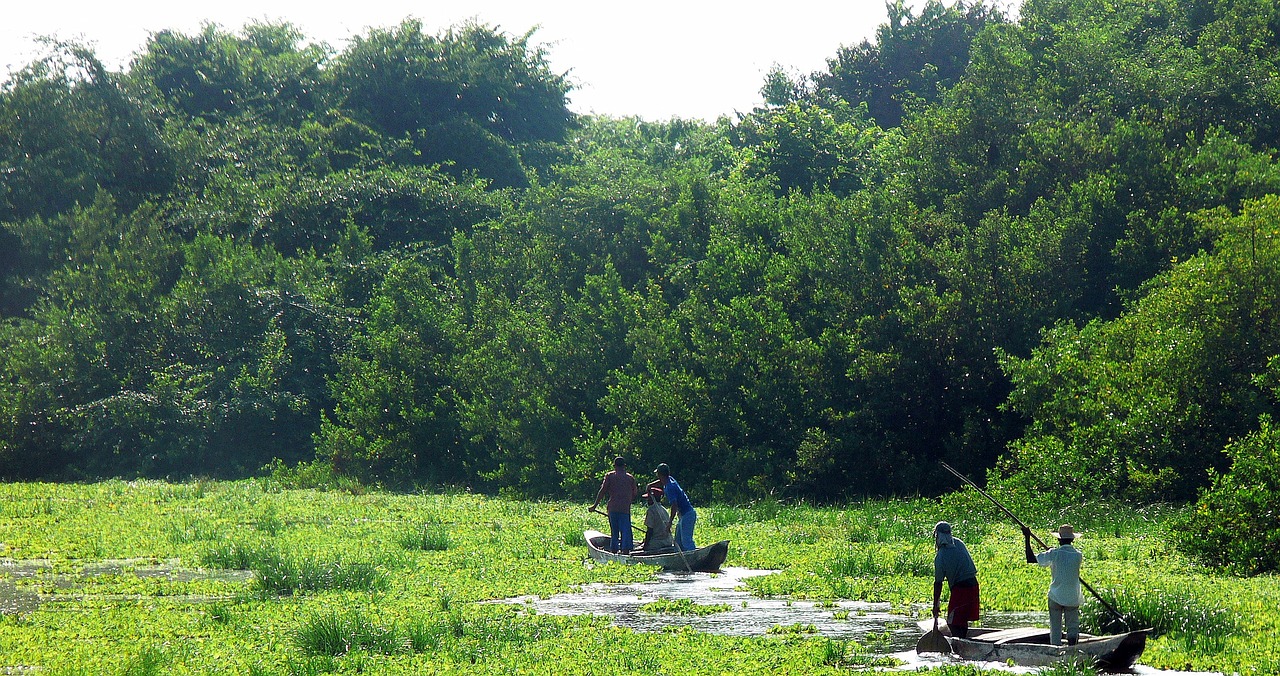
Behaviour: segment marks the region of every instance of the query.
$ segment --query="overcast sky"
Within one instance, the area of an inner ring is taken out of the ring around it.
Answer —
[[[774,64],[802,74],[821,69],[839,47],[870,39],[887,16],[883,0],[793,0],[779,3],[659,0],[637,3],[519,0],[354,0],[258,0],[166,1],[5,0],[0,20],[0,76],[6,76],[42,53],[34,37],[48,35],[90,43],[109,68],[122,69],[151,33],[168,28],[194,34],[207,21],[234,31],[251,21],[287,21],[299,27],[310,40],[341,50],[347,38],[415,16],[430,34],[473,18],[517,36],[538,25],[533,41],[546,46],[553,69],[567,73],[576,87],[570,107],[577,112],[640,116],[653,121],[675,117],[711,119],[757,106],[764,76]],[[924,0],[911,0],[908,4],[918,11]]]

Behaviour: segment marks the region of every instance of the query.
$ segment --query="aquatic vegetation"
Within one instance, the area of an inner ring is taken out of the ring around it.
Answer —
[[[256,580],[263,591],[280,594],[307,592],[345,590],[371,591],[385,588],[387,581],[383,572],[372,561],[361,559],[322,559],[310,556],[289,556],[276,554],[260,557],[252,566]]]
[[[431,551],[441,551],[448,550],[452,544],[447,528],[441,524],[433,523],[424,523],[414,528],[408,529],[401,533],[398,541],[402,548],[408,550]]]
[[[795,623],[787,625],[777,625],[768,629],[766,633],[770,635],[786,635],[817,634],[817,628],[813,624]]]
[[[359,610],[317,612],[304,620],[296,635],[296,643],[306,654],[336,656],[344,655],[353,650],[361,650],[388,655],[412,648],[414,642],[401,634],[394,625],[385,625],[377,622]]]
[[[823,664],[832,667],[846,669],[865,670],[898,667],[902,662],[894,657],[873,651],[855,641],[849,640],[828,640],[823,641],[821,651],[821,660]]]
[[[902,549],[880,546],[850,546],[826,562],[825,566],[827,574],[836,577],[917,576],[933,576],[933,550],[918,546],[907,549]]]
[[[880,635],[838,642],[813,634],[806,624],[780,626],[764,637],[726,637],[684,629],[648,634],[613,627],[608,617],[560,617],[487,601],[528,595],[544,597],[598,583],[650,581],[656,573],[647,567],[591,564],[579,540],[583,527],[608,527],[577,505],[492,498],[461,492],[427,495],[293,489],[266,481],[165,483],[116,481],[82,485],[0,484],[0,554],[9,562],[0,571],[17,594],[39,595],[42,603],[25,605],[0,619],[0,671],[32,667],[49,674],[210,673],[282,674],[459,672],[490,673],[535,672],[551,663],[566,674],[598,672],[598,655],[618,655],[617,670],[703,673],[839,673],[879,666],[889,650]],[[939,517],[954,522],[978,561],[986,610],[1043,612],[1047,574],[1020,561],[1021,538],[1016,528],[959,495],[941,499],[880,501],[825,508],[803,505],[706,506],[698,538],[733,540],[728,565],[775,569],[775,574],[745,578],[744,587],[753,594],[816,607],[846,620],[861,612],[836,605],[851,600],[875,601],[895,613],[918,614],[930,600],[932,581],[928,531]],[[1280,580],[1215,576],[1179,554],[1161,534],[1170,513],[1110,509],[1114,527],[1103,509],[1090,511],[1085,573],[1097,588],[1128,590],[1113,600],[1130,617],[1184,618],[1161,628],[1142,660],[1153,666],[1264,673],[1280,669]],[[674,601],[647,609],[660,612],[721,613],[729,608]],[[928,672],[960,676],[984,673],[959,664]],[[1143,610],[1153,590],[1186,590]],[[1238,625],[1214,630],[1228,614]]]
[[[1188,650],[1197,649],[1212,652],[1219,652],[1225,647],[1227,638],[1239,631],[1239,623],[1236,614],[1226,607],[1208,602],[1184,590],[1147,589],[1142,591],[1099,590],[1099,594],[1124,615],[1124,623],[1098,602],[1092,600],[1081,608],[1081,624],[1095,632],[1106,633],[1125,630],[1125,622],[1132,628],[1150,628],[1154,637],[1166,635],[1184,644]]]
[[[727,604],[700,604],[688,599],[680,599],[674,600],[661,599],[641,606],[640,611],[651,613],[704,616],[728,611],[733,608]]]

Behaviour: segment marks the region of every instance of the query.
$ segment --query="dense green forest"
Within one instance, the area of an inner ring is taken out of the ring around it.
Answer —
[[[107,70],[87,47],[57,43],[0,87],[0,475],[9,478],[248,476],[271,464],[395,487],[454,485],[526,495],[587,494],[617,452],[643,470],[663,460],[703,500],[749,500],[763,495],[824,501],[864,495],[931,494],[954,485],[936,462],[1064,499],[1188,500],[1247,519],[1238,485],[1252,460],[1280,455],[1272,417],[1280,407],[1280,6],[1271,0],[1026,0],[1014,19],[984,4],[930,2],[917,13],[894,1],[874,40],[840,49],[824,70],[799,77],[778,68],[761,84],[766,106],[714,123],[585,117],[571,113],[572,86],[534,39],[475,22],[430,35],[416,19],[366,32],[337,53],[282,23],[154,34],[120,73]]]

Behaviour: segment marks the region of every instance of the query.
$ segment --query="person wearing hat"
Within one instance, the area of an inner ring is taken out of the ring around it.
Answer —
[[[633,532],[631,520],[631,505],[639,494],[637,481],[626,469],[625,460],[620,456],[613,460],[614,470],[605,475],[595,501],[589,511],[595,511],[603,498],[608,494],[607,513],[611,531],[610,550],[614,553],[630,553],[633,548]]]
[[[1031,530],[1023,525],[1026,559],[1028,563],[1050,568],[1051,580],[1048,592],[1048,600],[1050,627],[1050,645],[1059,645],[1062,637],[1064,620],[1066,625],[1066,639],[1068,645],[1075,645],[1079,637],[1079,609],[1083,602],[1080,578],[1080,570],[1083,558],[1081,552],[1073,546],[1076,536],[1072,525],[1064,524],[1053,535],[1057,537],[1060,546],[1038,554],[1034,553],[1031,546]]]
[[[667,525],[669,529],[678,513],[680,517],[675,529],[674,536],[676,546],[681,550],[690,551],[696,548],[693,537],[697,515],[687,496],[676,480],[671,474],[669,467],[666,463],[660,463],[654,471],[658,479],[646,485],[649,489],[660,488],[666,496],[670,505],[670,517]]]
[[[953,536],[951,524],[940,520],[934,527],[933,534],[936,550],[934,563],[935,577],[933,596],[933,618],[939,617],[941,592],[944,579],[949,583],[949,595],[946,622],[953,636],[963,638],[967,636],[969,622],[978,620],[980,615],[979,590],[976,567],[963,541]]]

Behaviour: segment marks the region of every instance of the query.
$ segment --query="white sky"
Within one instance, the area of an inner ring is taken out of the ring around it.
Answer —
[[[187,2],[183,0],[0,0],[0,80],[42,53],[35,36],[46,35],[88,42],[110,69],[122,69],[151,33],[168,29],[194,34],[206,20],[236,32],[249,21],[287,21],[299,27],[310,40],[341,50],[349,37],[365,33],[368,28],[394,26],[407,17],[419,18],[429,34],[473,18],[516,36],[538,25],[533,41],[546,46],[553,69],[568,73],[575,86],[570,107],[577,112],[640,116],[650,120],[665,120],[673,116],[713,120],[720,115],[748,111],[760,102],[759,89],[773,64],[804,74],[825,68],[825,59],[835,55],[838,48],[870,39],[886,17],[884,0],[793,0],[775,3],[710,0],[657,0],[620,4],[576,0],[223,0]],[[908,5],[919,11],[925,0],[911,0]]]

